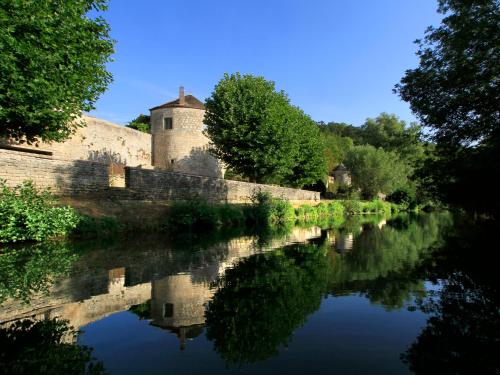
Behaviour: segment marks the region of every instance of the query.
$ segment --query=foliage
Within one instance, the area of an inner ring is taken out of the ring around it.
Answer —
[[[373,198],[377,193],[381,192],[387,194],[406,184],[410,170],[406,163],[402,162],[394,152],[387,152],[380,148],[378,149],[369,145],[364,146],[355,146],[348,152],[345,164],[352,176],[352,180],[353,186],[360,189],[365,198]]]
[[[82,112],[93,109],[93,104],[104,91],[112,79],[111,75],[106,69],[106,63],[110,61],[110,56],[113,52],[113,42],[109,36],[109,26],[102,17],[89,17],[89,12],[103,11],[107,8],[106,0],[45,1],[23,0],[1,1],[0,10],[0,107],[0,136],[13,138],[32,142],[38,139],[45,141],[61,141],[69,137],[77,126],[82,126],[83,122],[75,121]]]
[[[230,75],[225,74],[216,86],[211,96],[206,102],[205,122],[207,135],[213,143],[211,152],[232,169],[235,174],[239,174],[255,182],[282,184],[299,187],[321,180],[326,173],[326,162],[324,156],[324,146],[316,124],[298,108],[291,105],[288,98],[284,92],[276,92],[274,83],[263,78],[237,74]]]
[[[460,206],[470,211],[498,215],[500,211],[499,200],[492,199],[497,193],[495,184],[488,184],[491,175],[500,174],[500,112],[498,104],[500,100],[499,80],[500,72],[500,16],[498,0],[440,0],[438,10],[444,16],[439,27],[429,27],[423,40],[417,40],[420,62],[417,68],[408,70],[395,89],[402,99],[409,102],[411,107],[423,124],[431,130],[432,139],[436,142],[435,150],[422,169],[420,178],[426,182],[421,184],[431,188],[431,199],[438,198],[450,204]]]
[[[456,228],[447,235],[445,244],[438,255],[426,269],[425,277],[440,286],[416,303],[417,308],[428,315],[427,323],[418,336],[401,357],[415,374],[498,374],[498,348],[500,328],[500,302],[498,292],[497,264],[486,256],[491,249],[495,248],[499,229],[498,222],[473,220],[468,216],[458,217]]]
[[[78,238],[87,237],[103,237],[124,232],[128,229],[126,225],[118,219],[114,217],[94,217],[86,215],[79,215],[79,220],[77,226],[72,230],[71,235]]]
[[[269,193],[258,191],[252,196],[252,206],[246,210],[247,220],[258,225],[270,226],[281,225],[285,225],[295,222],[295,212],[290,203],[286,200],[272,197]]]
[[[348,137],[344,137],[337,135],[333,133],[329,133],[325,132],[324,139],[325,137],[325,153],[328,165],[328,170],[330,174],[334,169],[344,160],[346,156],[348,151],[353,147],[353,140]]]
[[[304,323],[307,316],[319,308],[320,302],[326,288],[328,259],[316,246],[294,246],[255,256],[241,260],[234,269],[228,269],[223,277],[216,282],[219,287],[213,298],[208,305],[206,314],[207,338],[214,342],[214,348],[226,362],[238,365],[260,361],[276,354],[280,345],[286,346],[293,331]]]
[[[86,346],[77,345],[70,343],[78,333],[64,321],[53,319],[40,321],[26,320],[17,321],[8,327],[0,328],[0,346],[2,350],[0,354],[0,366],[2,373],[9,374],[105,374],[103,365],[92,357],[92,349]]]
[[[415,191],[408,186],[401,188],[396,190],[386,197],[387,201],[391,202],[404,207],[411,209],[415,208],[417,204]]]
[[[341,256],[326,237],[322,243],[295,245],[243,259],[216,281],[217,289],[206,310],[207,338],[214,342],[214,348],[227,363],[239,365],[261,361],[278,354],[279,349],[287,346],[294,331],[304,323],[309,315],[319,308],[322,297],[327,294],[340,295],[360,293],[375,303],[381,304],[388,310],[400,308],[414,299],[425,296],[424,286],[417,272],[430,256],[435,246],[440,245],[444,228],[451,224],[449,214],[433,215],[418,216],[404,216],[393,224],[390,220],[383,229],[373,224],[366,224],[357,218],[354,223],[333,230],[331,238],[339,238],[350,231],[349,226],[363,227],[349,252]],[[372,216],[380,221],[380,217]],[[324,206],[319,210],[326,210]]]
[[[12,188],[8,187],[5,183],[0,181],[0,242],[11,242],[31,240],[41,241],[49,238],[63,236],[67,235],[78,223],[79,217],[73,209],[69,207],[54,207],[55,200],[54,196],[50,194],[49,190],[38,190],[31,181],[26,181],[21,185]]]
[[[66,244],[58,242],[44,242],[20,247],[0,249],[0,303],[7,298],[15,298],[27,301],[32,294],[42,292],[46,292],[56,278],[67,275],[71,268],[72,264],[76,261],[77,257],[69,248]]]
[[[150,133],[151,128],[150,121],[150,116],[148,115],[141,114],[125,125],[126,127],[147,133]]]
[[[362,130],[359,126],[355,126],[350,124],[343,123],[329,122],[330,123],[319,122],[318,124],[323,134],[330,134],[346,138],[351,138],[355,145],[364,144]]]
[[[420,63],[417,68],[408,70],[395,90],[403,99],[408,102],[423,124],[434,130],[434,139],[440,143],[453,145],[470,144],[489,138],[498,133],[498,125],[500,121],[500,110],[498,104],[500,100],[499,80],[500,72],[500,16],[498,0],[439,0],[438,11],[444,16],[439,27],[428,27],[424,40],[417,40]]]
[[[142,320],[145,319],[151,319],[151,300],[149,300],[145,302],[140,304],[131,306],[128,310],[137,316]]]
[[[193,197],[192,199],[184,201],[177,201],[172,203],[167,224],[169,226],[175,228],[187,228],[191,229],[196,227],[203,228],[219,228],[225,226],[239,226],[244,224],[245,220],[243,210],[238,205],[220,204],[212,204],[199,198]]]
[[[392,114],[383,113],[373,119],[369,117],[361,127],[363,143],[371,145],[377,148],[381,148],[385,151],[391,151],[396,153],[402,161],[406,161],[409,165],[414,166],[422,159],[424,150],[421,140],[422,136],[421,131],[421,127],[416,123],[411,123],[408,127],[405,121],[400,120],[397,116]]]

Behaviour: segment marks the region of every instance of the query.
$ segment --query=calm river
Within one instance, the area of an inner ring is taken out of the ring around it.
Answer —
[[[97,373],[104,371],[114,374],[191,374],[195,373],[288,374],[390,374],[499,373],[497,354],[499,347],[499,302],[495,271],[484,230],[470,227],[446,212],[385,218],[372,216],[350,220],[332,229],[316,227],[296,227],[277,233],[236,233],[214,236],[139,237],[98,242],[60,243],[13,249],[0,256],[0,344],[4,346],[0,361],[0,371],[19,372],[35,371],[41,362],[46,373],[79,373],[71,366]],[[60,339],[39,338],[59,329],[57,324],[39,325],[63,320],[78,330],[78,334],[62,333]]]

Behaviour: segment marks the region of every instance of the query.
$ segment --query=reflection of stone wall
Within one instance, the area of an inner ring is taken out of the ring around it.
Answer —
[[[135,248],[130,258],[120,258],[121,252],[108,254],[110,249],[105,249],[96,257],[92,256],[77,267],[79,271],[70,277],[59,281],[53,286],[49,295],[37,295],[32,298],[29,305],[19,301],[9,300],[0,305],[0,324],[5,324],[20,319],[32,317],[39,319],[59,317],[68,320],[73,327],[78,328],[112,314],[146,302],[151,299],[151,316],[153,324],[167,328],[178,328],[204,324],[205,305],[216,291],[209,286],[229,268],[236,266],[240,260],[263,251],[269,251],[299,241],[306,241],[321,235],[320,229],[316,227],[306,229],[296,228],[289,236],[273,241],[264,249],[259,247],[255,237],[241,237],[204,249],[195,261],[170,248],[159,248],[151,252],[140,252]],[[177,255],[181,258],[174,262]]]

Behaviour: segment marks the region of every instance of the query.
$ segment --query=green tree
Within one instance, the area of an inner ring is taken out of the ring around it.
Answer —
[[[411,171],[407,164],[401,161],[396,153],[384,151],[382,148],[376,148],[370,145],[354,146],[348,153],[344,162],[346,166],[352,174],[353,186],[360,189],[365,198],[372,198],[379,192],[388,194],[398,188],[407,184],[408,176]]]
[[[126,127],[147,133],[150,133],[150,116],[148,115],[141,114],[125,125]]]
[[[433,158],[429,159],[425,169],[427,179],[436,183],[438,194],[449,202],[472,210],[498,214],[500,208],[498,199],[491,199],[497,195],[495,184],[481,183],[500,172],[500,108],[498,104],[500,100],[500,10],[498,0],[439,0],[438,12],[444,15],[441,25],[437,28],[429,27],[423,40],[418,40],[420,64],[417,68],[408,70],[395,89],[402,99],[408,102],[423,124],[432,130],[432,137],[436,144],[436,152]]]
[[[405,121],[399,119],[396,115],[384,113],[381,113],[377,118],[368,118],[361,127],[363,143],[372,145],[377,148],[382,148],[386,151],[392,151],[397,153],[401,159],[408,161],[413,166],[417,161],[423,157],[423,144],[421,140],[421,127],[416,123],[411,123],[408,127]]]
[[[405,75],[395,89],[402,99],[409,102],[413,111],[417,114],[423,124],[435,130],[434,138],[441,143],[458,144],[468,144],[488,138],[499,131],[500,115],[500,92],[499,88],[500,66],[500,13],[498,0],[439,0],[438,12],[445,15],[439,28],[429,27],[423,40],[417,40],[420,63],[417,68],[406,71]]]
[[[353,147],[353,142],[352,138],[340,136],[334,133],[328,132],[324,134],[325,150],[325,154],[327,161],[328,167],[328,171],[331,172],[342,162],[343,162],[346,156],[348,151]]]
[[[76,127],[83,124],[77,119],[81,112],[93,109],[93,104],[104,91],[113,78],[106,68],[113,50],[113,42],[109,36],[109,26],[102,17],[90,17],[89,12],[105,11],[107,0],[42,1],[28,0],[1,0],[0,8],[0,136],[33,142],[39,139],[46,141],[61,141],[69,137]]]
[[[244,176],[255,182],[286,184],[299,187],[321,180],[326,173],[323,144],[316,124],[299,109],[290,105],[289,100],[284,92],[276,92],[274,83],[263,78],[236,73],[231,75],[225,74],[206,103],[205,123],[207,127],[206,133],[213,143],[212,153],[232,169],[234,173]]]

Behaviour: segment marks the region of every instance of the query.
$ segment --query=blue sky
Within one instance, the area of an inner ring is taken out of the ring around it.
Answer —
[[[146,0],[110,0],[108,12],[102,14],[110,24],[112,37],[117,41],[114,62],[108,64],[115,80],[98,101],[92,115],[123,124],[152,107],[176,98],[179,86],[184,85],[187,93],[191,93],[202,100],[209,96],[217,82],[225,72],[237,72],[259,75],[276,82],[277,88],[287,91],[293,104],[299,106],[315,120],[344,122],[361,125],[367,117],[374,117],[383,112],[394,113],[406,121],[415,121],[407,103],[401,101],[391,90],[407,69],[417,66],[415,39],[421,38],[427,26],[439,24],[440,17],[436,12],[437,0],[192,0],[188,1]]]

